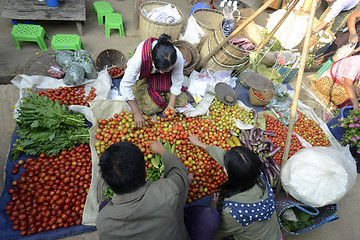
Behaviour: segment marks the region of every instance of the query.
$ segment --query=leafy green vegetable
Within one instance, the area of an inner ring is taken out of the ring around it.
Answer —
[[[113,197],[114,193],[112,189],[108,186],[107,187],[105,190],[104,195],[106,198],[107,199],[109,199]]]
[[[295,232],[308,226],[310,226],[314,224],[315,222],[315,216],[311,215],[308,214],[302,211],[297,208],[293,208],[293,210],[298,220],[299,221],[291,221],[284,218],[284,215],[281,216],[281,220],[283,224],[284,228],[292,232]]]
[[[150,160],[153,166],[152,168],[148,168],[147,171],[147,179],[150,179],[154,181],[158,180],[164,173],[164,167],[165,167],[163,163],[162,158],[159,154],[157,154]],[[176,152],[175,151],[175,143],[171,146],[169,142],[167,140],[164,145],[164,148],[168,151],[172,153]]]
[[[89,135],[88,128],[85,123],[85,116],[79,113],[70,113],[70,112],[65,105],[61,105],[58,101],[52,101],[47,97],[43,97],[36,94],[32,93],[27,97],[22,99],[22,103],[19,108],[19,117],[18,117],[16,133],[18,137],[17,141],[11,151],[10,160],[16,160],[23,153],[31,155],[38,155],[43,152],[47,155],[57,155],[60,151],[74,147],[78,143],[89,143]]]

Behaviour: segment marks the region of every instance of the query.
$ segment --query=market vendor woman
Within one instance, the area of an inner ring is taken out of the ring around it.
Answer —
[[[158,39],[154,38],[150,38],[140,43],[137,48],[132,58],[128,61],[126,70],[120,85],[120,91],[125,100],[131,108],[135,119],[135,127],[139,128],[146,125],[142,114],[143,113],[149,116],[163,111],[168,107],[173,109],[187,104],[188,100],[187,95],[182,90],[182,83],[184,78],[183,71],[184,62],[182,54],[170,41],[171,37],[163,33]]]

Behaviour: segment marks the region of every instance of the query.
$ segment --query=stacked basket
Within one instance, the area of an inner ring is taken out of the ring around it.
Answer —
[[[191,73],[195,68],[199,60],[199,53],[194,45],[193,45],[186,41],[180,40],[178,40],[173,42],[174,46],[176,46],[182,52],[183,56],[188,62],[185,66],[184,64],[184,69],[183,71],[184,75],[189,76]]]

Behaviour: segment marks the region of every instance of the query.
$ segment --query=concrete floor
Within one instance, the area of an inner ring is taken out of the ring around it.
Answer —
[[[10,34],[12,26],[11,20],[0,18],[0,29],[1,33],[0,38],[0,108],[0,135],[2,136],[0,140],[0,169],[4,169],[4,164],[6,161],[10,146],[11,131],[15,126],[15,122],[12,116],[12,107],[19,98],[19,94],[18,90],[14,85],[10,84],[10,80],[17,74],[24,74],[28,61],[38,53],[41,52],[36,43],[25,42],[21,43],[22,50],[17,50]],[[93,13],[92,4],[95,0],[86,0],[87,19],[83,29],[84,34],[81,38],[86,50],[90,52],[94,60],[101,51],[111,48],[116,49],[128,56],[128,51],[133,51],[140,41],[139,32],[134,16],[134,1],[130,0],[111,0],[109,1],[114,10],[122,14],[125,28],[126,38],[120,38],[118,32],[112,32],[111,37],[105,37],[105,29],[103,25],[98,25],[96,17]],[[356,204],[360,201],[359,186],[359,177],[355,186],[338,204],[338,214],[340,219],[334,222],[325,224],[325,225],[303,236],[297,236],[283,237],[287,240],[297,239],[302,240],[308,239],[325,240],[335,240],[339,239],[352,240],[360,239],[360,232],[357,231],[357,226],[360,221],[360,207]],[[50,22],[42,21],[40,22],[51,39],[53,35],[60,33],[74,34],[78,34],[75,23],[69,22]],[[193,6],[185,0],[181,1],[177,0],[167,0],[166,2],[176,5],[180,11],[184,14],[185,20],[185,24]],[[93,232],[71,237],[65,238],[69,240],[91,239],[90,240],[99,239],[96,232]],[[310,99],[302,92],[299,98],[317,111],[321,109],[318,104]],[[258,25],[265,26],[268,18],[268,13],[263,13],[254,20]],[[261,4],[261,0],[245,0],[244,2],[250,5],[256,10]],[[0,185],[0,192],[2,191],[5,177],[1,170]],[[303,81],[308,84],[313,76],[307,72]],[[2,0],[0,3],[0,9],[2,10],[6,1]],[[46,40],[47,44],[50,50],[50,41]],[[295,85],[294,81],[291,85]]]

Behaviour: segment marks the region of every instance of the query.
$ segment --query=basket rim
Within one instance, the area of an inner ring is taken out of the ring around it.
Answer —
[[[119,53],[123,58],[124,62],[124,66],[119,66],[122,67],[125,69],[126,67],[127,62],[127,58],[125,56],[122,52],[118,50],[113,48],[108,48],[110,49],[106,49],[100,52],[96,58],[96,59],[94,64],[97,71],[100,71],[104,69],[105,68],[101,69],[99,69],[101,68],[97,65],[99,57],[100,57],[100,55],[104,53],[109,51],[113,51]],[[117,65],[112,65],[114,66],[108,66],[108,68],[116,66]]]
[[[179,9],[178,7],[177,7],[173,4],[167,2],[153,1],[148,1],[143,3],[139,6],[140,16],[141,17],[145,20],[151,23],[154,23],[159,25],[170,26],[175,26],[183,24],[184,19],[184,15],[183,14]],[[169,4],[177,9],[181,17],[181,21],[172,23],[167,23],[156,21],[153,20],[145,16],[141,10],[147,5],[157,5],[162,6],[167,5]]]
[[[270,102],[270,101],[274,96],[274,91],[272,90],[268,91],[264,91],[253,89],[251,86],[249,89],[249,95],[250,101],[252,105],[260,104],[264,104],[265,105]],[[270,99],[266,100],[261,99],[255,95],[253,91],[254,91],[254,90],[262,92],[272,92],[272,97]],[[258,102],[253,102],[256,101]]]

